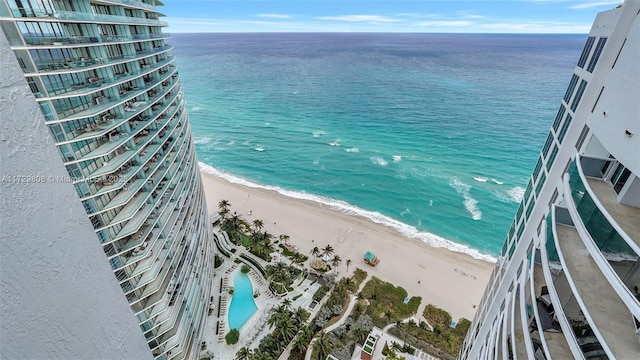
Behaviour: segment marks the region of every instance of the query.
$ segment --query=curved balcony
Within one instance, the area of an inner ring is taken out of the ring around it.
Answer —
[[[636,318],[640,319],[640,304],[637,287],[640,283],[640,275],[637,270],[640,263],[640,258],[631,245],[636,244],[628,237],[622,236],[608,220],[606,216],[596,204],[589,190],[585,187],[580,167],[574,164],[564,180],[565,191],[573,195],[567,199],[568,209],[578,231],[582,236],[583,245],[589,253],[594,264],[603,275],[630,311]]]
[[[68,22],[104,23],[118,23],[130,25],[143,25],[164,27],[169,26],[167,22],[154,19],[104,14],[51,9],[14,8],[13,6],[10,10],[14,18],[22,20],[29,19],[33,19],[33,21],[62,22]]]
[[[143,76],[170,64],[175,57],[171,56],[165,59],[151,65],[150,67],[146,67],[139,71],[134,71],[123,75],[104,78],[95,78],[87,77],[86,83],[77,84],[77,85],[66,86],[61,89],[49,92],[49,96],[44,96],[37,99],[37,101],[46,101],[77,96],[87,96],[97,92],[103,91]]]
[[[138,121],[129,120],[131,128],[128,133],[109,135],[109,140],[88,153],[74,160],[63,163],[66,165],[86,161],[108,155],[115,151],[122,146],[126,146],[126,144],[144,131],[153,132],[156,130],[149,130],[148,128],[150,124],[154,124],[159,120],[164,120],[161,126],[167,123],[171,117],[166,115],[165,112],[169,107],[173,105],[170,101],[166,101],[163,105],[150,105],[144,108],[146,109],[150,107],[155,109],[151,116],[145,119]],[[175,94],[172,101],[178,96]],[[171,109],[174,110],[174,115],[176,109]],[[160,118],[164,114],[162,119]],[[109,132],[110,134],[114,132]]]
[[[640,343],[635,333],[633,318],[629,310],[589,254],[585,246],[580,233],[574,226],[568,211],[563,208],[555,207],[552,214],[553,222],[552,226],[553,239],[565,276],[579,306],[581,313],[589,324],[603,349],[609,357],[624,359],[633,357],[640,353]]]
[[[110,5],[121,5],[126,7],[142,9],[149,10],[155,12],[157,12],[156,6],[144,3],[144,2],[136,0],[94,0],[93,2],[101,4]]]
[[[553,230],[554,223],[551,213],[547,218],[545,230],[546,236],[546,243],[540,248],[542,264],[542,270],[547,288],[540,297],[551,320],[559,325],[574,359],[585,359],[595,352],[596,355],[604,354],[604,350],[595,336],[588,321],[584,317],[571,289],[558,257]]]
[[[126,102],[134,101],[137,97],[142,95],[153,88],[157,85],[166,81],[175,74],[177,76],[177,68],[173,68],[167,74],[160,76],[141,87],[132,90],[127,93],[113,99],[108,99],[101,103],[73,113],[73,109],[67,110],[70,113],[66,115],[62,114],[58,114],[60,118],[56,120],[46,121],[45,124],[49,125],[68,121],[94,117]],[[173,80],[174,82],[178,80]]]
[[[546,359],[569,359],[574,357],[568,344],[567,340],[559,323],[554,318],[554,311],[548,292],[543,293],[543,289],[548,289],[544,276],[541,264],[531,261],[530,266],[530,292],[532,296],[533,305],[532,306],[533,314]],[[536,250],[537,257],[539,257],[540,251]],[[541,289],[537,293],[536,289]]]
[[[614,159],[602,159],[578,155],[570,170],[570,184],[572,189],[571,194],[583,222],[587,225],[587,229],[595,241],[599,238],[605,239],[611,237],[615,238],[616,246],[624,246],[622,242],[627,243],[626,248],[630,249],[636,256],[640,256],[640,208],[625,205],[618,202],[612,185],[605,181],[601,170],[606,167],[614,166],[618,164]]]
[[[34,60],[36,66],[37,72],[27,72],[24,76],[36,76],[53,75],[65,73],[76,73],[89,70],[93,70],[103,68],[112,65],[123,64],[129,62],[148,58],[171,51],[174,47],[171,45],[165,45],[154,49],[154,52],[148,53],[122,54],[108,57],[94,58],[74,58],[66,59],[56,62],[37,62]],[[102,42],[95,45],[103,45]],[[171,56],[172,60],[175,57]],[[105,45],[109,45],[107,42]]]

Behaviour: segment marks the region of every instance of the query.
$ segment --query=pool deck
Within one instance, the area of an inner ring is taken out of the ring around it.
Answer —
[[[206,321],[202,341],[206,342],[207,348],[201,352],[201,357],[208,353],[213,353],[215,359],[235,359],[235,355],[239,349],[245,346],[251,349],[256,348],[264,336],[273,331],[266,324],[271,309],[277,306],[285,299],[292,299],[300,294],[296,300],[292,301],[292,308],[302,307],[313,314],[319,310],[311,311],[308,307],[312,300],[313,295],[320,285],[307,280],[302,281],[293,291],[281,298],[274,296],[268,288],[268,281],[252,269],[248,274],[252,284],[253,292],[259,291],[259,296],[254,298],[257,308],[256,312],[246,321],[240,329],[240,337],[238,343],[234,345],[227,345],[224,337],[229,331],[227,315],[232,297],[228,292],[229,287],[233,287],[233,273],[240,270],[241,264],[234,263],[234,259],[238,257],[239,252],[230,258],[224,258],[224,263],[214,271],[212,294],[214,298],[215,309]],[[218,301],[222,298],[222,310],[218,318]],[[291,262],[285,258],[280,259],[279,254],[273,254],[275,261],[284,260]],[[222,336],[216,335],[216,328],[220,323],[220,332]],[[224,285],[221,288],[221,278]]]

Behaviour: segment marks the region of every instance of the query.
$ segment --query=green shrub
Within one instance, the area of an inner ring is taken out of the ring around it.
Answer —
[[[450,314],[446,311],[435,306],[429,303],[425,308],[423,312],[424,318],[428,321],[431,326],[435,327],[439,326],[442,328],[447,328],[450,326],[452,319]]]
[[[223,264],[224,260],[216,254],[215,253],[214,262],[214,267],[217,268],[221,266]]]
[[[231,329],[225,338],[227,344],[229,345],[233,345],[237,343],[239,339],[239,330],[237,329]]]
[[[324,297],[327,292],[327,289],[323,286],[322,286],[315,292],[312,299],[318,302]]]
[[[250,271],[250,267],[248,266],[249,265],[243,264],[241,268],[241,272],[246,274],[247,273]]]
[[[292,298],[292,301],[294,301],[301,297],[303,294],[299,294],[295,296]]]
[[[234,263],[238,263],[237,264],[241,263],[240,259],[236,258],[234,261]]]

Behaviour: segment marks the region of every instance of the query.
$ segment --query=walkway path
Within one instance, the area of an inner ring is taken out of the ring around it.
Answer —
[[[357,295],[351,295],[349,299],[349,303],[345,312],[344,310],[342,317],[335,323],[320,331],[330,332],[340,326],[346,321],[357,301]],[[315,336],[310,342],[307,350],[305,356],[305,360],[311,360],[311,356],[313,351],[313,345],[316,340]],[[364,287],[367,282],[368,282],[372,275],[368,274],[366,278],[362,282],[356,292],[356,294],[360,292]]]

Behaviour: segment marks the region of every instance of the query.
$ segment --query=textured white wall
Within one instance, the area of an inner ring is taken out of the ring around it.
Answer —
[[[57,177],[68,176],[56,149],[34,97],[29,90],[23,75],[2,31],[0,31],[0,289],[0,359],[151,359],[151,353],[134,316],[109,266],[105,255],[71,184],[56,181]]]

